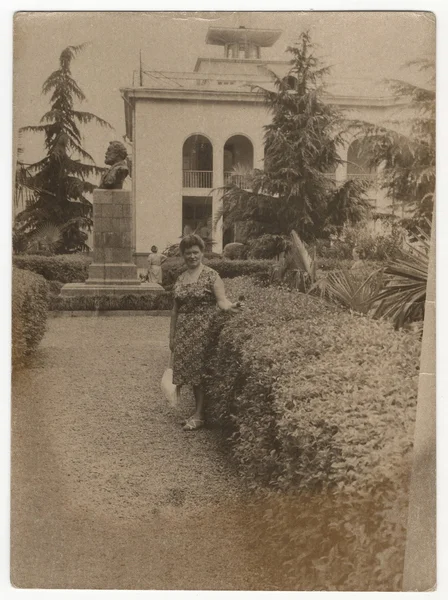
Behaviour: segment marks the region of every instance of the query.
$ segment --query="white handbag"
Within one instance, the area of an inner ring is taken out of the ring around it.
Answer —
[[[161,382],[161,389],[170,407],[174,408],[178,407],[180,400],[180,386],[175,385],[173,382],[172,355],[171,354],[170,362],[168,366],[165,370]]]

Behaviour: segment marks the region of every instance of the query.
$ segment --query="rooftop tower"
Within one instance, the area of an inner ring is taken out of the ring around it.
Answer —
[[[261,60],[261,48],[270,47],[277,41],[281,34],[281,30],[263,29],[248,29],[243,26],[238,28],[210,27],[206,37],[206,44],[221,46],[224,48],[224,58],[229,59]]]

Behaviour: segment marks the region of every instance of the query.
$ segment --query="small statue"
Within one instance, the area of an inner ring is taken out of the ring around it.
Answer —
[[[120,141],[111,141],[105,155],[105,164],[110,165],[110,169],[102,175],[99,186],[100,189],[122,189],[124,180],[129,175],[129,164],[127,159],[128,155],[126,148]]]

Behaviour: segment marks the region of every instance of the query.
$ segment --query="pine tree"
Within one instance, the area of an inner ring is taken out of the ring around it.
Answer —
[[[103,127],[111,127],[107,122],[91,113],[75,110],[75,99],[82,103],[86,98],[83,92],[73,78],[71,72],[71,62],[86,45],[69,46],[62,51],[59,61],[59,68],[51,74],[43,84],[42,93],[47,94],[51,93],[51,109],[43,115],[40,125],[23,127],[22,132],[44,133],[46,156],[38,162],[26,166],[21,172],[21,184],[32,191],[25,209],[16,216],[16,229],[31,239],[42,226],[48,224],[60,228],[62,236],[57,252],[70,252],[86,250],[87,233],[92,227],[92,204],[86,196],[97,187],[88,180],[90,176],[100,176],[104,169],[96,166],[92,157],[82,146],[80,126],[93,122]]]
[[[362,136],[361,140],[360,153],[364,155],[372,167],[380,167],[381,178],[380,185],[385,191],[391,202],[402,204],[408,216],[401,222],[411,231],[421,228],[428,232],[432,218],[435,189],[435,137],[436,133],[435,118],[435,63],[425,58],[405,64],[404,68],[415,67],[420,71],[429,73],[427,87],[418,86],[402,80],[386,80],[396,99],[398,107],[394,119],[379,125],[363,122],[359,122],[352,124]]]
[[[257,86],[256,91],[262,94],[272,117],[271,123],[265,126],[265,151],[264,170],[255,169],[234,181],[245,180],[244,188],[236,183],[227,186],[223,195],[222,211],[217,217],[223,216],[226,228],[238,223],[244,223],[247,237],[256,237],[263,233],[288,235],[293,229],[305,240],[311,240],[324,235],[330,226],[338,226],[348,221],[354,223],[364,219],[370,207],[364,195],[366,184],[361,181],[347,181],[340,185],[336,184],[332,175],[341,161],[338,150],[344,143],[344,117],[340,110],[324,101],[325,79],[330,69],[317,58],[308,32],[303,32],[296,46],[286,49],[292,55],[290,71],[287,76],[281,78],[272,73],[274,91]]]

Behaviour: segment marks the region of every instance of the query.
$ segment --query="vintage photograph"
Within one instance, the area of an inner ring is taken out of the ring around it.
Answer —
[[[335,591],[429,591],[436,587],[435,394],[435,312],[436,18],[432,12],[302,12],[19,12],[14,15],[12,291],[11,580],[13,587],[35,589]]]

